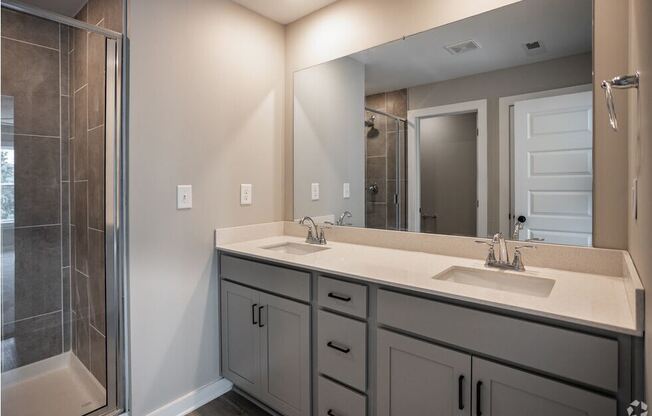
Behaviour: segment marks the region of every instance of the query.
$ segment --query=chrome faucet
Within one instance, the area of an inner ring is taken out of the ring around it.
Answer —
[[[495,234],[490,242],[482,240],[476,240],[476,243],[486,244],[490,247],[485,262],[485,266],[520,271],[525,271],[525,267],[522,258],[521,249],[528,248],[536,249],[536,246],[530,245],[524,245],[516,246],[515,248],[513,260],[510,262],[505,239],[503,234],[499,232]],[[496,257],[495,247],[498,243],[498,257]]]
[[[306,226],[308,229],[308,234],[305,241],[306,243],[323,245],[327,244],[326,237],[325,239],[324,229],[329,227],[321,226],[321,230],[310,216],[305,216],[300,220],[300,224]],[[305,223],[309,222],[309,224]]]
[[[349,211],[347,210],[342,213],[337,221],[337,225],[340,226],[346,225],[344,223],[345,218],[352,218],[352,213]]]

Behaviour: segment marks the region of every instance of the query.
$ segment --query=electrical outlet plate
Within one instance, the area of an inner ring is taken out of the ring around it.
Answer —
[[[343,186],[343,198],[347,199],[350,198],[350,183],[344,183]]]
[[[315,201],[320,199],[320,190],[319,183],[312,183],[311,186],[311,197],[312,201]]]
[[[177,185],[177,209],[188,209],[192,208],[192,185]]]
[[[243,205],[251,205],[252,203],[252,184],[241,184],[240,193],[240,204]]]

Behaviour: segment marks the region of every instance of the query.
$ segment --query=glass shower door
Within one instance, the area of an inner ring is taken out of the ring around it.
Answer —
[[[119,316],[115,262],[115,152],[119,95],[119,42],[101,32],[67,25],[61,22],[3,6],[1,13],[1,138],[0,142],[1,172],[2,335],[1,342],[2,374],[2,414],[7,416],[22,415],[53,415],[70,416],[105,413],[118,407],[118,346]],[[85,6],[76,18],[91,23]]]

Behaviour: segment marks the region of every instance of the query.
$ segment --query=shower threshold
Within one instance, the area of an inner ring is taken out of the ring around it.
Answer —
[[[9,416],[80,416],[105,406],[106,397],[105,390],[102,386],[73,353],[67,352],[23,367],[7,371],[2,374],[2,416]]]

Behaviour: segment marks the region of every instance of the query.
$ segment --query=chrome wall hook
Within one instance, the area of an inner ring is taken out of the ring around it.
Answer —
[[[614,131],[618,131],[618,124],[615,106],[613,99],[612,89],[620,89],[639,88],[640,75],[638,71],[634,74],[617,76],[610,80],[606,80],[602,81],[601,86],[605,91],[606,104],[609,117],[609,122]]]

